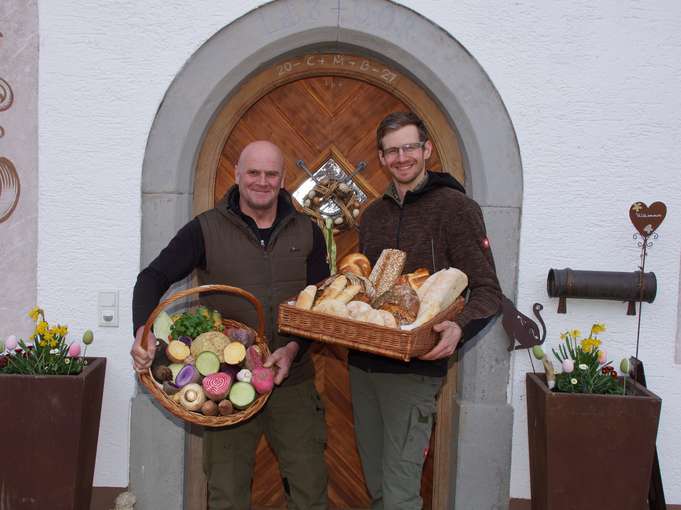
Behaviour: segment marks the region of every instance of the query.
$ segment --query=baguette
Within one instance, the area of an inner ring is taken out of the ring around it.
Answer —
[[[406,253],[400,250],[392,249],[384,249],[381,254],[372,271],[369,278],[375,289],[377,297],[391,288],[395,283],[401,274],[406,260]]]
[[[321,303],[329,299],[333,299],[337,297],[342,291],[345,287],[347,283],[347,278],[343,275],[339,275],[334,279],[332,283],[327,286],[323,291],[321,296],[316,304]]]
[[[336,296],[335,299],[347,304],[359,293],[362,289],[361,285],[350,285],[345,287],[341,293]]]
[[[296,308],[307,310],[311,309],[317,292],[317,287],[313,285],[307,285],[299,294],[295,304]]]

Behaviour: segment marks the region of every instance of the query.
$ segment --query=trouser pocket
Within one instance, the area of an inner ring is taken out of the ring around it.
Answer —
[[[408,429],[404,444],[402,449],[401,456],[403,460],[419,464],[423,464],[427,455],[430,438],[432,432],[435,410],[433,405],[414,405],[411,409],[409,417]]]

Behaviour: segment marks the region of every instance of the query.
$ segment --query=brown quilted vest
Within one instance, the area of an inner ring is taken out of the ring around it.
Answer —
[[[292,337],[279,335],[276,324],[278,304],[295,295],[307,284],[307,258],[313,247],[313,233],[311,221],[305,215],[293,211],[280,220],[273,231],[267,246],[262,247],[258,238],[237,213],[227,207],[226,199],[214,208],[198,216],[204,238],[207,269],[196,269],[199,284],[226,284],[246,290],[255,295],[263,305],[265,318],[265,333],[271,352],[291,341]],[[210,308],[217,309],[224,317],[242,322],[256,329],[257,325],[257,314],[253,305],[244,298],[223,293],[201,294],[201,302]],[[314,376],[314,370],[308,352],[296,359],[284,384],[293,385]]]

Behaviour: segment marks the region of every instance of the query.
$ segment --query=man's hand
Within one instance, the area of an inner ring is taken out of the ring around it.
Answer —
[[[150,330],[147,339],[148,346],[146,349],[141,345],[144,326],[140,326],[137,331],[135,339],[130,352],[133,360],[133,368],[139,373],[146,371],[151,365],[155,356],[156,346],[156,339],[153,333]]]
[[[457,323],[450,321],[444,321],[433,326],[433,330],[442,334],[439,341],[430,352],[418,357],[422,360],[435,360],[445,358],[447,358],[453,354],[462,336],[462,331],[460,327]]]
[[[276,350],[266,359],[263,365],[265,368],[274,367],[275,371],[274,384],[279,385],[288,376],[291,365],[299,349],[298,343],[294,341],[290,341],[287,345]]]

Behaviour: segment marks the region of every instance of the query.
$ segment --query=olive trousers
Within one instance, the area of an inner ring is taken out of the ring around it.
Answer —
[[[263,409],[248,421],[233,426],[220,429],[205,429],[204,436],[203,465],[208,481],[208,510],[246,510],[250,508],[251,485],[257,444],[264,433],[278,460],[286,493],[288,510],[314,510],[327,508],[327,471],[324,459],[326,436],[323,405],[311,379],[296,385],[275,388]]]
[[[436,399],[444,378],[405,374],[369,372],[350,366],[349,370],[356,438],[366,484],[372,499],[372,510],[421,510],[423,503],[420,492],[422,470],[427,454],[436,411]]]

